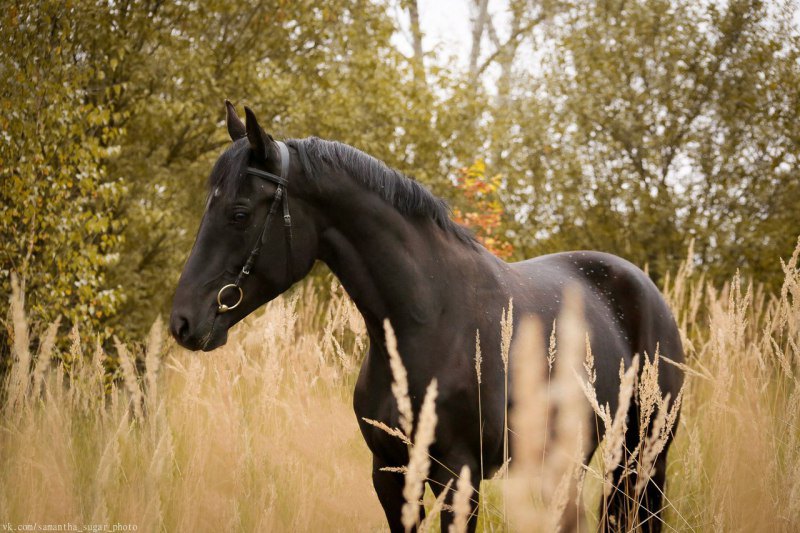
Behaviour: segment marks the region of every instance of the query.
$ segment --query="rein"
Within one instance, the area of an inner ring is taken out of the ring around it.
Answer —
[[[284,224],[287,248],[287,278],[291,282],[292,272],[292,224],[289,210],[288,187],[288,181],[290,158],[289,150],[285,143],[277,140],[280,156],[281,172],[280,176],[252,167],[247,167],[246,174],[254,176],[275,183],[277,188],[272,204],[268,212],[260,234],[234,283],[225,285],[220,289],[217,295],[217,313],[221,314],[234,309],[239,306],[243,299],[244,294],[241,285],[244,280],[250,273],[255,261],[259,254],[266,238],[268,229],[275,213],[278,203],[282,203]],[[237,302],[230,306],[222,303],[222,295],[228,290],[238,290],[239,296]],[[305,154],[301,153],[301,159],[305,168]]]

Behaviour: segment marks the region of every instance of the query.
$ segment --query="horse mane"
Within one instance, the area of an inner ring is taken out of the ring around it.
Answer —
[[[475,245],[477,241],[471,231],[450,219],[451,211],[446,201],[436,196],[420,183],[396,170],[389,167],[382,161],[344,143],[310,137],[305,139],[294,139],[285,141],[290,146],[304,145],[312,175],[324,175],[331,172],[344,172],[356,180],[367,189],[377,194],[403,215],[431,219],[442,229],[467,244]],[[246,175],[245,170],[249,148],[247,138],[236,140],[218,159],[208,179],[209,193],[214,195],[217,190],[223,197],[234,196]]]
[[[307,153],[312,173],[316,175],[324,175],[326,171],[342,171],[351,176],[367,189],[377,194],[403,215],[432,219],[440,228],[467,244],[473,245],[477,243],[471,231],[450,218],[451,211],[446,201],[436,196],[419,182],[388,166],[382,161],[351,146],[340,142],[324,140],[314,137],[286,142],[294,147],[302,143]]]

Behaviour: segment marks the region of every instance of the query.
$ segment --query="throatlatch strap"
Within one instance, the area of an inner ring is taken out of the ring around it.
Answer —
[[[287,278],[290,283],[292,282],[293,261],[292,244],[292,226],[291,217],[289,209],[289,194],[283,194],[283,213],[287,250],[286,264],[287,266]],[[290,162],[290,156],[288,148],[286,144],[282,142],[277,142],[281,157],[281,175],[288,178]]]
[[[288,148],[286,144],[281,141],[277,141],[278,148],[280,153],[281,171],[281,177],[284,181],[284,185],[288,183],[288,179],[290,162],[290,156]]]

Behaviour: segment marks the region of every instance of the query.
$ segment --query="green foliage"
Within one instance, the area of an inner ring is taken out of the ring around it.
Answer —
[[[3,161],[23,160],[27,166],[3,167],[3,172],[17,181],[4,181],[4,231],[3,280],[13,268],[27,281],[33,318],[90,313],[97,322],[124,335],[142,334],[158,313],[168,313],[173,287],[194,235],[205,198],[205,181],[213,161],[229,142],[222,123],[225,98],[254,108],[276,138],[314,135],[348,142],[427,182],[446,183],[448,162],[457,157],[432,124],[444,120],[450,136],[458,120],[450,120],[449,106],[439,111],[430,85],[414,79],[414,65],[389,43],[396,27],[384,4],[367,1],[334,0],[321,6],[314,2],[220,0],[198,3],[132,1],[112,4],[24,2],[4,14],[2,53],[6,78],[21,65],[36,72],[34,77],[21,72],[4,90],[4,121],[10,123]],[[33,212],[28,206],[43,201],[53,219],[43,226],[41,212],[33,223],[22,219]],[[72,184],[64,188],[44,187],[44,176],[52,172],[43,162]],[[32,263],[25,259],[31,238],[35,243]],[[74,153],[68,166],[56,160]],[[61,195],[44,199],[40,189]],[[471,146],[457,156],[466,160]],[[53,123],[63,124],[62,130],[54,131]],[[51,40],[35,40],[50,33]]]
[[[788,256],[799,229],[796,214],[800,208],[800,178],[796,164],[800,155],[800,62],[800,40],[792,22],[793,5],[768,5],[756,0],[731,1],[723,8],[718,3],[671,0],[589,2],[576,0],[561,14],[538,45],[545,53],[541,74],[517,78],[516,97],[505,113],[514,115],[520,131],[509,138],[505,125],[495,141],[510,146],[507,158],[497,160],[495,170],[520,180],[509,184],[508,200],[519,215],[520,246],[529,254],[583,247],[616,252],[641,265],[648,264],[655,279],[676,268],[690,238],[697,241],[698,261],[723,281],[738,267],[775,286],[782,278],[775,259]]]
[[[134,46],[108,75],[126,88],[115,104],[128,113],[121,153],[110,168],[111,174],[131,177],[133,185],[124,209],[129,221],[123,253],[127,260],[115,270],[113,282],[124,285],[129,299],[116,320],[141,331],[153,320],[155,312],[168,313],[174,283],[191,245],[206,196],[205,181],[213,161],[230,141],[222,124],[225,98],[253,107],[276,138],[314,135],[350,143],[428,182],[445,177],[442,136],[431,128],[435,107],[430,87],[414,80],[412,64],[389,44],[395,27],[383,4],[366,1],[335,0],[321,6],[314,2],[247,2],[224,0],[199,4],[192,12],[166,3],[156,14],[131,10],[112,26],[121,29],[108,39],[145,45]]]
[[[206,194],[205,181],[212,163],[228,142],[223,125],[224,98],[253,107],[276,138],[317,135],[353,144],[428,185],[436,193],[463,207],[457,168],[485,159],[487,176],[501,176],[492,194],[493,210],[504,213],[492,227],[492,239],[519,258],[573,248],[593,248],[617,253],[650,269],[654,279],[675,268],[691,238],[696,239],[697,262],[721,280],[739,266],[759,280],[777,283],[776,256],[788,256],[798,230],[800,133],[800,45],[791,2],[767,5],[757,0],[735,0],[724,5],[677,0],[509,2],[508,40],[494,26],[484,31],[497,50],[478,55],[469,73],[442,56],[404,57],[391,42],[397,31],[394,3],[366,0],[262,0],[67,2],[25,0],[3,10],[0,21],[1,128],[0,161],[0,297],[7,297],[9,274],[14,269],[26,285],[32,319],[90,320],[99,334],[141,335],[158,314],[168,314],[173,287],[192,242]],[[532,43],[536,54],[519,52]]]
[[[10,292],[10,271],[17,271],[28,296],[28,304],[35,318],[52,321],[61,313],[69,322],[82,321],[101,329],[106,317],[114,313],[122,302],[119,288],[108,283],[107,270],[117,263],[123,220],[117,210],[126,188],[123,180],[111,177],[106,170],[106,162],[118,152],[119,128],[115,126],[115,107],[95,99],[95,93],[104,91],[102,72],[73,37],[87,29],[75,16],[77,9],[58,2],[33,2],[24,10],[14,6],[3,10],[0,21],[0,109],[0,136],[0,298],[7,299]]]

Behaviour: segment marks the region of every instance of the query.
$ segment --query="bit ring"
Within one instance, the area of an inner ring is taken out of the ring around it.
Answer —
[[[218,313],[224,313],[233,309],[239,306],[243,299],[243,291],[241,287],[235,284],[229,284],[222,287],[219,291],[217,295]],[[239,297],[236,303],[231,306],[226,305],[221,302],[221,298],[224,292],[230,288],[234,288],[238,289],[239,293]]]

